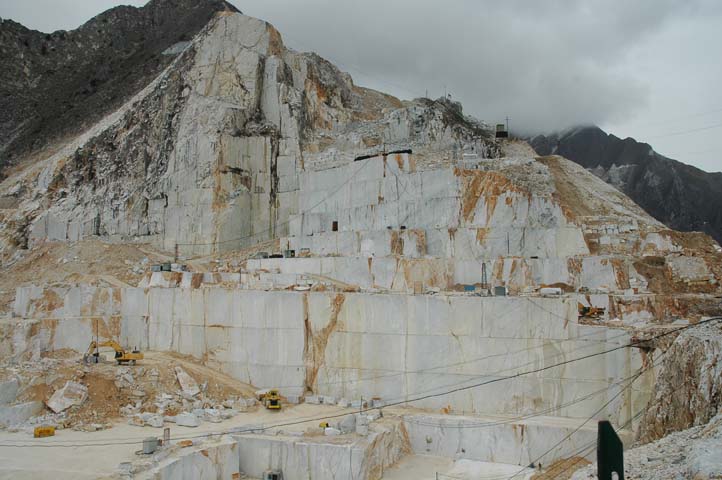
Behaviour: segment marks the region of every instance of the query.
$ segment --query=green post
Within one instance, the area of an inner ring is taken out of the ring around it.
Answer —
[[[598,426],[597,456],[598,470],[598,480],[612,480],[612,474],[616,471],[618,480],[624,480],[623,445],[616,432],[609,421],[599,421]]]

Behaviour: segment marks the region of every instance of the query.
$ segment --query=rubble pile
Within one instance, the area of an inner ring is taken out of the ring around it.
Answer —
[[[0,426],[14,430],[27,430],[38,425],[51,425],[59,429],[68,428],[87,431],[109,428],[117,419],[125,417],[130,425],[162,428],[165,421],[187,426],[196,426],[205,421],[215,423],[232,417],[239,412],[245,412],[257,406],[251,388],[224,378],[216,380],[211,372],[198,367],[194,377],[179,364],[173,365],[173,358],[150,355],[145,365],[117,366],[112,362],[86,365],[73,358],[65,358],[61,355],[56,358],[46,357],[37,362],[20,363],[0,366]]]
[[[42,244],[31,250],[16,249],[9,252],[0,250],[0,312],[0,317],[8,315],[12,310],[16,286],[33,282],[40,278],[47,284],[70,285],[82,283],[103,286],[127,287],[136,285],[152,265],[169,259],[148,245],[138,244],[137,245],[103,241],[96,238],[87,238],[80,242],[68,243],[60,243],[54,242]],[[5,253],[12,253],[13,259],[3,257]]]
[[[624,478],[628,480],[656,480],[661,479],[680,480],[684,479],[709,480],[722,478],[722,415],[716,415],[705,425],[694,427],[670,434],[656,441],[625,451],[624,456],[625,471]],[[574,473],[571,480],[597,480],[595,463]]]

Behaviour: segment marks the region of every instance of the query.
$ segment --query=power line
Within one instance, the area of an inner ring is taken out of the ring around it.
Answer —
[[[642,341],[637,340],[615,348],[579,357],[543,367],[522,372],[506,377],[492,379],[472,385],[455,388],[444,392],[424,395],[416,398],[404,400],[387,404],[382,407],[370,407],[359,409],[360,413],[417,402],[425,399],[438,397],[482,386],[541,372],[587,359],[604,355],[625,348],[640,346]],[[260,432],[274,428],[290,426],[306,423],[316,420],[321,420],[345,417],[350,414],[347,412],[338,414],[315,417],[264,426],[263,425],[254,427],[211,432],[190,436],[181,436],[172,438],[175,440],[193,438],[201,438],[226,434],[238,434]],[[4,444],[0,443],[0,447],[32,448],[85,447],[136,444],[138,440],[126,442],[112,442],[77,444],[34,444],[30,443],[20,444]],[[692,328],[722,320],[722,316],[702,320],[695,324],[686,325],[682,327],[659,334],[643,341],[648,342]],[[618,392],[604,407],[620,394]]]
[[[585,458],[597,445],[596,439],[572,451],[565,454],[563,458],[571,458],[580,456]],[[646,411],[643,407],[636,414],[623,424],[615,428],[615,432],[618,432],[623,429],[636,420]],[[557,477],[574,466],[574,463],[568,465],[563,469],[555,473]]]
[[[693,118],[708,115],[713,113],[722,112],[722,108],[719,108],[711,110],[678,116],[673,118],[669,118],[665,120],[654,122],[644,123],[637,126],[639,127],[651,126],[662,125],[672,123],[678,123],[681,119]]]
[[[534,350],[540,348],[544,348],[547,343],[513,351],[482,356],[461,361],[418,370],[398,371],[391,373],[356,379],[313,383],[315,387],[343,384],[358,384],[400,376],[428,373],[433,371],[475,363],[493,358],[506,357]],[[589,342],[588,346],[580,346],[570,351],[557,353],[552,359],[601,344],[620,345],[612,341],[628,335],[627,330],[617,335],[605,340],[586,339],[586,337],[597,335],[597,331],[590,332],[573,338],[552,339],[547,342],[559,344],[570,342]],[[536,363],[537,361],[533,360],[522,365],[485,373],[486,377]],[[519,309],[521,305],[517,304],[495,318],[499,320]],[[566,318],[539,306],[534,302],[530,302],[540,309],[567,322]],[[533,337],[508,337],[515,340],[537,340]],[[182,326],[198,328],[205,328],[205,325],[179,324]],[[441,372],[439,374],[450,375],[461,375],[472,376],[472,374]],[[295,388],[300,385],[277,385],[276,388]],[[358,369],[338,367],[337,370],[363,370]],[[435,387],[431,391],[449,386],[449,385]],[[154,321],[150,323],[162,326],[161,322]],[[241,329],[246,328],[241,326],[227,327]],[[358,332],[338,332],[342,333],[360,333]],[[179,325],[172,323],[171,328]],[[462,382],[454,385],[459,385],[467,382]],[[409,335],[401,333],[397,335]]]
[[[722,127],[722,123],[718,123],[720,124],[716,124],[698,128],[687,130],[669,133],[655,136],[647,137],[652,139],[669,137],[683,135],[696,132],[714,129]]]
[[[586,452],[590,450],[596,448],[597,444],[596,439],[574,452],[571,452],[564,457],[569,458],[580,455],[583,452],[585,452],[582,456],[584,457],[588,454]],[[644,407],[639,411],[624,424],[617,427],[615,430],[617,432],[621,430],[645,413],[646,409]],[[572,463],[560,471],[556,472],[557,476],[574,466]],[[704,373],[715,365],[710,365],[701,372],[699,373]]]
[[[582,423],[566,435],[558,442],[535,459],[531,464],[536,464],[548,454],[560,446],[573,435],[583,428],[586,424],[592,420],[598,415],[610,404],[630,387],[639,376],[641,376],[642,371],[632,380],[631,380],[626,388],[622,389],[618,392]],[[525,471],[526,467],[508,478],[510,480],[516,477]]]
[[[581,403],[602,393],[609,391],[610,387],[620,385],[632,379],[636,379],[643,373],[660,365],[667,352],[666,350],[653,364],[645,368],[640,372],[629,376],[603,388],[596,391],[561,404],[543,410],[520,416],[493,422],[467,423],[466,424],[454,425],[435,423],[406,419],[405,421],[418,425],[458,430],[467,429],[471,429],[486,428],[515,422],[544,415],[576,404]],[[625,387],[625,390],[630,387]]]

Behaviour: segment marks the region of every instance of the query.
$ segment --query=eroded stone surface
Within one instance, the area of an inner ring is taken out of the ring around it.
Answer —
[[[706,424],[713,417],[719,413],[722,406],[722,325],[722,321],[684,331],[666,352],[654,395],[646,412],[640,433],[640,441],[647,442],[658,439],[672,432]]]

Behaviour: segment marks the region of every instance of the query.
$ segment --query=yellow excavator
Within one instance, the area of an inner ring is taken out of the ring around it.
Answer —
[[[137,360],[141,360],[144,358],[143,353],[137,350],[127,351],[116,342],[112,340],[97,342],[94,340],[91,342],[87,352],[83,357],[84,363],[98,363],[99,354],[98,349],[102,347],[111,347],[115,352],[115,359],[117,364],[130,363],[131,365],[135,365]]]
[[[580,318],[584,317],[588,318],[599,319],[604,315],[605,311],[605,307],[586,306],[578,302],[578,312]]]

